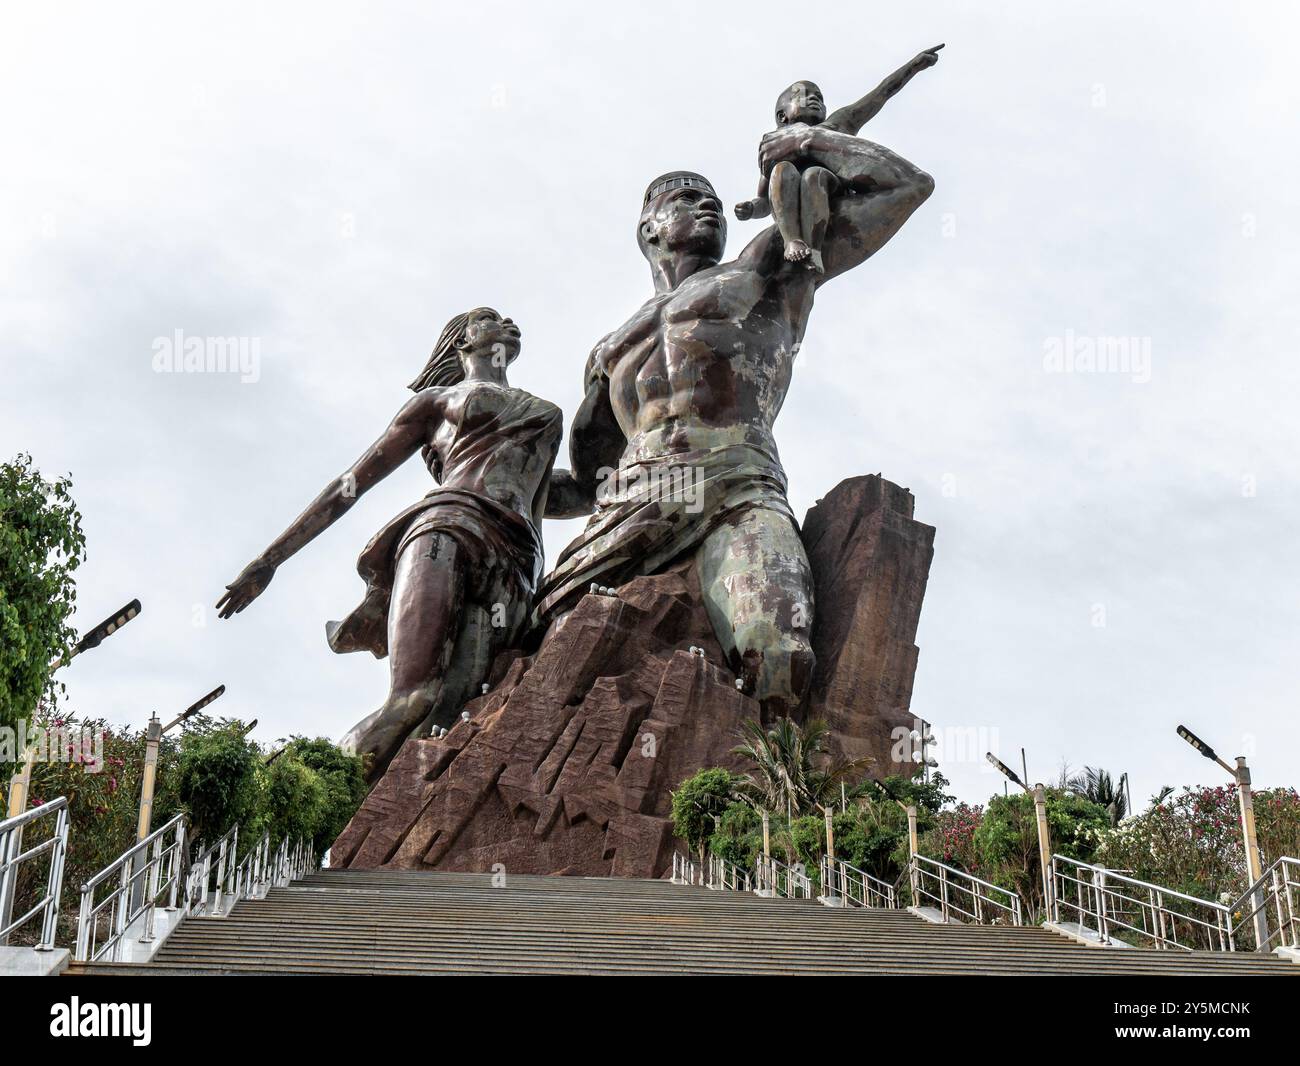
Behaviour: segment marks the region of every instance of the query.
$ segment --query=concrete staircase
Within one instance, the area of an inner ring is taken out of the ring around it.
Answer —
[[[1045,975],[1082,974],[1192,974],[1300,976],[1300,966],[1273,956],[1093,948],[1042,929],[931,924],[902,911],[827,908],[816,902],[773,899],[658,881],[512,876],[498,889],[485,874],[326,870],[272,891],[265,899],[244,901],[226,918],[192,918],[182,923],[147,965],[73,964],[67,973],[163,975],[250,974],[748,974],[932,974]]]

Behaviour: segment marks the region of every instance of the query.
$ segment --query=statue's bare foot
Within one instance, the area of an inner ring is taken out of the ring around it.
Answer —
[[[824,274],[825,271],[822,254],[819,250],[811,250],[810,254],[807,261],[808,265],[819,274]]]
[[[800,239],[796,239],[787,243],[784,253],[784,257],[787,261],[796,262],[802,262],[808,259],[811,253],[811,249],[807,243]]]

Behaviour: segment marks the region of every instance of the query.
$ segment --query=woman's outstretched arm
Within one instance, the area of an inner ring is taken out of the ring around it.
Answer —
[[[228,618],[244,609],[266,589],[278,567],[346,513],[359,497],[397,468],[429,440],[433,428],[441,417],[442,403],[440,390],[430,389],[418,394],[406,404],[384,433],[338,478],[330,482],[317,497],[272,544],[231,583],[216,605],[220,618]]]

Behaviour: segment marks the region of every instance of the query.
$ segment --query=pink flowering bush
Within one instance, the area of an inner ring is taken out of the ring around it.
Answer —
[[[961,802],[951,809],[938,812],[934,817],[933,827],[921,837],[920,842],[922,853],[940,860],[947,864],[979,875],[982,867],[974,843],[976,832],[984,815],[984,806]]]

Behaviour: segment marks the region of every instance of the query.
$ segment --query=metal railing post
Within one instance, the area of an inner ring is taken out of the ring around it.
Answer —
[[[1286,925],[1290,926],[1291,947],[1300,947],[1300,930],[1298,926],[1293,890],[1293,883],[1291,879],[1289,865],[1283,865],[1281,869],[1282,881],[1285,893],[1288,918]],[[1279,929],[1285,928],[1280,919]],[[1275,882],[1278,875],[1275,869]],[[1282,936],[1285,942],[1285,932]]]
[[[145,870],[148,876],[140,879],[145,883],[145,894],[140,903],[143,909],[144,932],[140,939],[142,943],[149,943],[153,940],[156,905],[162,861],[162,838],[160,837],[154,841],[152,858],[146,858]],[[149,849],[145,849],[146,856]]]
[[[1105,870],[1098,868],[1094,873],[1094,881],[1097,891],[1099,935],[1103,943],[1110,943],[1108,919],[1107,921],[1106,909]]]
[[[909,862],[909,885],[911,892],[913,906],[920,906],[919,885],[919,878],[920,872],[917,857],[919,853],[918,822],[918,815],[917,808],[913,805],[909,805],[906,809],[908,824]]]
[[[54,949],[57,932],[57,924],[60,911],[63,874],[69,826],[69,814],[66,804],[56,814],[54,845],[51,854],[51,864],[47,881],[47,894],[48,900],[43,917],[41,940],[35,948],[39,951],[50,951]]]
[[[16,858],[21,848],[21,836],[18,829],[13,829],[6,832],[0,839],[0,930],[6,929],[12,919],[12,910],[18,876]],[[0,947],[8,945],[8,933],[0,933]]]

